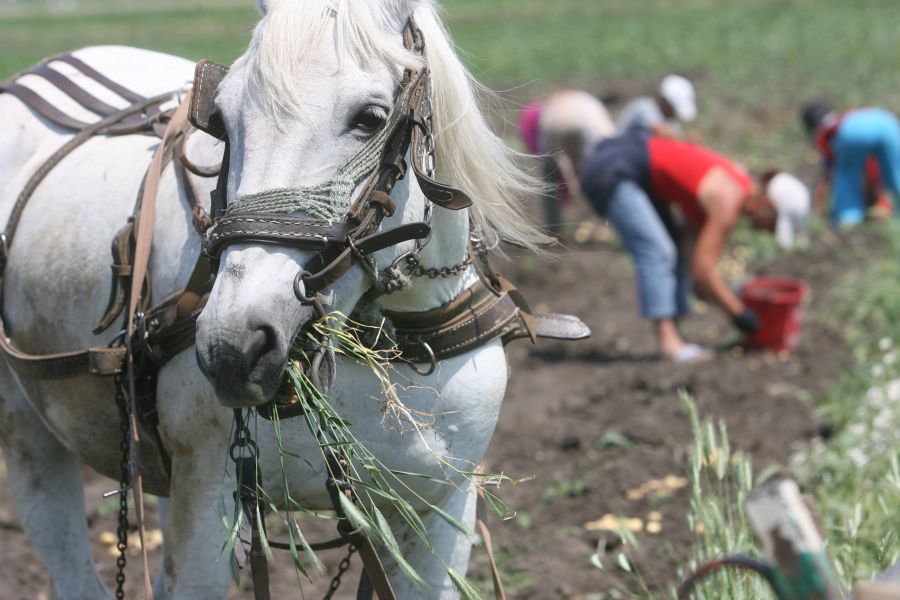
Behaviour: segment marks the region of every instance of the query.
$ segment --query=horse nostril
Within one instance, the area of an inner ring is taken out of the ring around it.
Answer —
[[[242,353],[246,362],[247,371],[251,372],[260,368],[264,369],[272,365],[267,364],[274,362],[281,363],[281,339],[275,328],[267,324],[260,324],[248,335],[243,344]]]

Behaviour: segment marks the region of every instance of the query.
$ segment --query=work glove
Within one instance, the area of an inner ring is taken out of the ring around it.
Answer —
[[[737,329],[746,334],[752,334],[757,332],[760,328],[760,320],[757,312],[747,307],[743,312],[732,317],[732,322]]]

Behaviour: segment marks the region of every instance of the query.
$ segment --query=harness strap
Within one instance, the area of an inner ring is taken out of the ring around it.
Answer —
[[[227,185],[230,169],[230,144],[227,137],[224,142],[223,156],[215,189],[210,192],[210,214],[214,223],[218,222],[223,216],[226,210],[227,198]]]
[[[279,244],[308,248],[314,250],[321,250],[331,244],[344,242],[347,235],[347,226],[343,223],[330,224],[328,222],[284,215],[265,215],[249,214],[236,216],[226,216],[218,219],[207,234],[205,253],[215,258],[227,244],[252,242]]]
[[[421,222],[416,222],[398,226],[393,228],[371,234],[354,242],[350,237],[348,247],[342,249],[339,253],[334,254],[331,246],[322,253],[317,255],[306,265],[307,273],[311,273],[303,278],[307,295],[320,291],[336,281],[352,267],[354,256],[365,256],[406,241],[426,238],[430,232],[430,226]]]
[[[101,117],[105,117],[116,113],[120,109],[104,102],[90,93],[63,74],[45,64],[39,64],[25,73],[42,77],[59,89],[84,108]]]
[[[518,290],[506,280],[497,276],[502,290],[495,291],[480,279],[448,303],[431,310],[413,313],[384,310],[384,314],[395,328],[395,342],[403,360],[412,363],[428,363],[464,354],[494,338],[501,337],[504,343],[526,337],[534,341],[537,337],[570,340],[581,339],[591,336],[588,327],[577,317],[557,314],[533,315]]]
[[[134,361],[134,341],[142,295],[143,282],[147,274],[154,227],[155,210],[164,157],[175,135],[179,133],[187,121],[189,103],[182,103],[176,110],[171,119],[150,164],[144,183],[139,213],[135,225],[135,251],[128,303],[128,314],[125,339],[127,350],[127,379],[131,399],[129,415],[130,427],[132,478],[136,517],[141,544],[141,550],[144,567],[144,586],[147,600],[152,600],[153,594],[149,574],[149,566],[144,535],[143,519],[144,515],[142,480],[140,468],[139,444],[140,440],[136,407],[136,371]]]
[[[206,232],[212,225],[212,221],[206,210],[200,205],[196,189],[188,172],[188,167],[191,163],[187,160],[185,148],[186,135],[177,136],[172,149],[172,165],[181,189],[184,193],[188,206],[191,210],[192,220],[195,230],[202,239]]]
[[[498,295],[480,283],[476,283],[447,304],[432,310],[415,313],[383,312],[396,329],[396,343],[403,359],[410,362],[421,363],[444,359],[463,354],[493,338],[502,336],[513,329],[519,316],[519,309],[506,292]]]
[[[121,348],[93,348],[83,351],[35,355],[18,350],[13,345],[6,331],[3,319],[0,314],[0,348],[11,364],[17,371],[41,378],[56,379],[72,377],[89,372],[96,375],[110,376],[122,373],[125,354]],[[149,106],[161,103],[169,99],[172,94],[166,94],[147,99],[141,103],[124,109],[81,130],[49,157],[30,178],[18,196],[11,212],[4,232],[0,239],[0,291],[10,248],[25,208],[36,189],[54,167],[73,151],[95,135],[109,132],[111,127],[129,116],[140,113]],[[1,85],[0,91],[7,91]]]
[[[208,165],[198,165],[192,162],[185,153],[182,153],[180,157],[180,161],[187,170],[196,175],[205,178],[211,178],[216,177],[219,175],[221,167],[221,162],[210,166]]]
[[[234,458],[236,479],[238,486],[234,494],[234,499],[245,519],[245,525],[249,527],[251,537],[249,555],[254,600],[270,600],[268,564],[260,532],[265,525],[261,518],[264,508],[259,496],[259,475],[254,443],[250,455]],[[239,568],[243,567],[247,558],[244,547],[245,540],[241,538],[236,541],[235,550]],[[243,423],[243,418],[237,410],[238,423]]]
[[[148,131],[154,132],[149,126],[151,122],[151,118],[159,112],[159,104],[170,98],[173,94],[165,94],[150,102],[151,99],[142,99],[135,105],[110,114],[113,118],[112,125],[107,124],[102,131],[96,130],[92,135],[100,133],[108,135],[123,135]],[[78,132],[99,124],[85,122],[74,118],[64,113],[28,87],[12,81],[0,83],[0,93],[8,93],[16,97],[26,105],[52,123],[64,129]],[[144,116],[127,119],[119,113],[123,111],[129,111],[125,116],[132,116],[136,112],[130,110],[134,106],[140,106]]]
[[[144,100],[140,103],[133,105],[90,125],[79,131],[45,161],[30,178],[18,196],[12,210],[4,232],[7,248],[11,245],[14,236],[20,219],[27,203],[39,185],[46,177],[53,168],[72,152],[94,136],[104,134],[113,135],[116,130],[115,125],[120,123],[130,116],[140,113],[150,106],[160,104],[172,98],[172,93],[167,93]],[[1,269],[6,264],[0,264]]]
[[[107,77],[92,67],[71,54],[66,53],[51,58],[46,61],[47,63],[55,61],[66,63],[75,68],[104,87],[112,91],[121,97],[133,103],[139,103],[146,99],[146,97],[137,93]]]
[[[89,373],[100,376],[112,376],[122,373],[125,356],[124,347],[98,347],[83,351],[48,354],[38,356],[19,351],[11,343],[0,320],[0,346],[9,365],[18,373],[44,379],[64,379]]]
[[[0,92],[4,93],[8,93],[16,97],[27,106],[54,124],[65,129],[76,131],[86,128],[89,124],[71,117],[61,111],[42,98],[42,97],[32,90],[20,84],[12,82],[0,84]]]
[[[423,123],[422,119],[431,120],[432,114],[421,114],[421,111],[428,107],[428,103],[419,103],[419,114],[414,115],[415,125],[411,134],[412,160],[412,167],[420,188],[429,200],[445,209],[454,210],[466,209],[472,205],[472,200],[462,190],[437,181],[427,174],[420,163],[420,157],[429,155],[434,149],[434,141],[433,134],[424,135],[432,129]],[[426,80],[423,85],[427,88],[424,93],[431,96],[430,82]]]
[[[104,315],[98,325],[94,328],[93,333],[97,336],[110,327],[125,308],[127,287],[133,271],[131,254],[133,237],[134,220],[129,220],[117,233],[111,244],[112,260],[111,269],[112,275],[109,300]],[[150,278],[146,277],[144,283],[144,301],[142,308],[146,311],[150,296]]]
[[[428,199],[438,205],[445,209],[454,210],[460,210],[468,208],[472,205],[472,200],[461,190],[446,184],[441,183],[427,176],[421,169],[414,160],[413,166],[413,170],[420,188]]]
[[[366,575],[379,600],[395,600],[396,597],[379,556],[371,540],[366,536],[360,534],[353,543],[356,547],[362,560]]]

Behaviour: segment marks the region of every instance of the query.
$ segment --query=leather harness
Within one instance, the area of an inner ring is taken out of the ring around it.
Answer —
[[[395,183],[408,173],[407,156],[411,155],[412,170],[428,200],[445,209],[463,210],[472,202],[462,191],[437,182],[419,160],[426,152],[430,129],[430,76],[428,67],[404,72],[399,94],[386,126],[389,132],[378,166],[344,220],[335,224],[287,215],[256,214],[226,215],[229,154],[226,130],[212,100],[228,68],[205,60],[197,66],[190,102],[175,113],[160,109],[175,93],[145,98],[110,80],[72,55],[66,54],[50,58],[0,85],[0,93],[10,93],[48,121],[74,134],[30,178],[17,198],[0,242],[0,294],[9,251],[26,204],[43,179],[62,159],[92,137],[135,134],[156,135],[163,138],[139,192],[133,216],[112,241],[112,287],[107,309],[94,334],[100,334],[125,312],[125,333],[111,345],[55,354],[33,355],[14,348],[0,313],[0,349],[16,372],[39,378],[58,379],[83,375],[120,376],[127,371],[130,393],[136,404],[132,417],[150,425],[168,469],[168,459],[155,426],[155,378],[161,366],[194,343],[196,319],[205,304],[220,253],[230,244],[249,243],[287,245],[315,252],[294,283],[303,283],[303,300],[317,302],[314,297],[369,254],[405,241],[428,239],[430,227],[426,222],[410,223],[381,231],[382,220],[396,211],[390,195]],[[499,336],[504,342],[523,337],[534,338],[581,339],[591,334],[579,319],[562,315],[532,315],[520,293],[490,267],[484,250],[476,246],[469,249],[480,276],[477,282],[442,307],[415,313],[384,311],[384,316],[392,323],[401,360],[411,363],[430,363],[432,371],[437,361],[467,352]],[[156,187],[161,170],[171,162],[179,185],[184,190],[203,249],[185,288],[150,307],[148,266]],[[179,119],[186,115],[194,127],[225,141],[225,153],[219,170],[194,165],[184,154],[184,142],[193,130]],[[17,80],[26,75],[41,76],[99,118],[88,124],[68,116]],[[133,104],[119,110],[99,100],[50,65],[55,61],[66,63]],[[385,600],[394,596],[371,542],[354,538],[379,597]],[[219,176],[210,215],[200,206],[189,173],[203,177]],[[411,18],[403,31],[405,46],[426,59],[421,32]],[[255,591],[257,598],[268,598],[268,589]],[[240,484],[242,502],[250,483]]]

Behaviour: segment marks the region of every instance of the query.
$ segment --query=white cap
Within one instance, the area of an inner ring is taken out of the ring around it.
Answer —
[[[772,203],[777,213],[775,232],[776,240],[782,248],[792,247],[797,231],[803,228],[810,212],[810,194],[808,189],[797,177],[781,171],[771,179],[766,188],[766,195]]]
[[[697,110],[695,96],[695,89],[689,80],[679,75],[670,74],[663,79],[660,86],[660,95],[673,107],[676,117],[683,122],[689,122],[694,120],[697,115]]]

